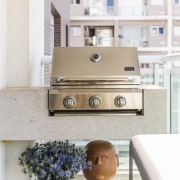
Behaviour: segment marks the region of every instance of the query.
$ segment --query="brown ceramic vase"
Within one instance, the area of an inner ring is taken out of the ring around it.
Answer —
[[[84,177],[88,180],[112,180],[112,179],[116,174],[117,167],[119,166],[119,159],[114,147],[110,142],[102,140],[95,140],[90,142],[86,145],[87,151],[87,160],[90,160],[92,163],[92,170],[84,169],[83,171]]]

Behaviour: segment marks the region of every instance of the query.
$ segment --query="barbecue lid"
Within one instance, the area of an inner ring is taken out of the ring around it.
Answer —
[[[87,82],[94,81],[112,81],[110,82],[116,81],[120,81],[118,80],[124,81],[129,80],[127,81],[139,84],[141,82],[136,82],[137,79],[140,80],[140,73],[138,57],[137,48],[135,47],[57,47],[59,48],[54,48],[53,53],[51,75],[51,85],[56,85],[67,82],[69,83],[75,81],[89,81]]]

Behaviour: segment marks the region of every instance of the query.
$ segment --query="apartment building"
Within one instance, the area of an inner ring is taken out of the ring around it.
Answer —
[[[137,46],[140,54],[157,55],[168,54],[178,52],[180,51],[180,0],[131,0],[127,1],[119,0],[102,0],[98,1],[92,0],[81,0],[77,1],[73,0],[71,2],[71,15],[70,13],[71,21],[71,39],[70,46]]]

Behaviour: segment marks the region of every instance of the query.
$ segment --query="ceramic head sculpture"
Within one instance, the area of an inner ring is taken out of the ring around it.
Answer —
[[[87,160],[90,160],[92,163],[92,170],[90,170],[84,169],[83,171],[84,177],[88,180],[112,180],[112,178],[116,175],[116,171],[119,164],[119,159],[114,147],[110,142],[102,140],[96,140],[90,142],[86,145],[87,151]]]

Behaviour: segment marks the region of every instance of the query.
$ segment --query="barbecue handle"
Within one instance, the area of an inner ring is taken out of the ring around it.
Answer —
[[[94,81],[103,82],[110,82],[115,81],[115,82],[119,81],[128,82],[134,82],[135,80],[135,78],[133,77],[118,77],[116,78],[105,78],[107,79],[101,78],[96,78],[98,79],[94,78],[90,79],[76,78],[67,78],[59,79],[61,83],[62,82],[90,82]]]

